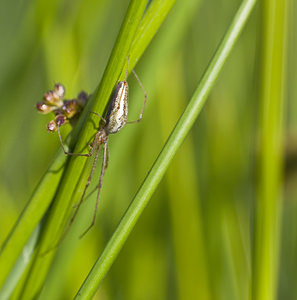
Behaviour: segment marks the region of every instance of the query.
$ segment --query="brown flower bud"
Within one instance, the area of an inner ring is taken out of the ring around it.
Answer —
[[[83,91],[79,93],[77,99],[67,100],[63,100],[65,93],[65,89],[63,85],[59,83],[55,84],[55,85],[53,90],[49,90],[48,92],[44,94],[42,102],[37,103],[36,107],[38,111],[44,114],[51,112],[53,112],[56,118],[47,124],[47,130],[51,132],[57,131],[58,127],[62,126],[70,122],[73,125],[77,118],[73,118],[78,114],[79,114],[86,103],[90,97],[87,93]]]
[[[63,112],[61,108],[53,110],[53,112],[55,115],[56,116],[61,115],[59,114],[63,114]]]
[[[63,101],[62,100],[56,92],[52,90],[51,90],[47,92],[49,93],[45,93],[43,98],[45,103],[53,106],[60,107],[63,105]]]
[[[84,107],[86,103],[90,96],[85,92],[83,91],[79,93],[77,99],[78,104],[82,107]]]
[[[54,120],[50,121],[47,125],[47,131],[49,132],[53,132],[57,131],[57,125],[55,121],[56,120]]]
[[[59,83],[57,83],[56,85],[55,83],[54,90],[56,94],[57,94],[60,99],[63,99],[65,94],[65,89],[63,85]]]
[[[71,99],[73,100],[64,100],[64,104],[62,108],[62,111],[65,116],[70,119],[76,114],[81,111],[81,108],[78,103],[75,99]]]
[[[60,114],[56,116],[56,122],[57,126],[58,126],[60,127],[68,122],[67,118],[63,115],[61,114]]]
[[[46,104],[43,102],[38,102],[36,105],[37,110],[41,113],[46,114],[52,111],[55,108],[52,106],[50,106]]]

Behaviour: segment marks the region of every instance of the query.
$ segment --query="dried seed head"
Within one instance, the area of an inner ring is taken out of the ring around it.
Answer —
[[[63,105],[63,101],[62,100],[56,92],[52,90],[51,90],[47,92],[49,93],[45,93],[43,97],[45,103],[54,106],[61,107]]]
[[[60,110],[62,109],[56,109],[52,111],[55,115],[56,116],[61,115],[59,114],[63,114],[64,113]]]
[[[89,95],[85,92],[83,91],[79,93],[77,98],[78,104],[82,107],[84,107],[86,103],[90,96],[91,95]]]
[[[48,91],[47,93],[45,93],[43,97],[44,101],[48,103],[49,104],[53,104],[54,100],[55,100],[54,98],[53,91],[52,90]]]
[[[56,122],[57,126],[58,126],[60,127],[68,122],[67,118],[63,115],[61,114],[60,114],[56,116]]]
[[[63,100],[65,93],[65,89],[63,85],[59,83],[58,83],[56,84],[55,84],[54,88],[55,92],[61,100],[62,98]]]
[[[65,124],[68,123],[68,119],[62,114],[58,114],[55,119],[55,120],[50,121],[47,125],[47,129],[49,132],[53,132],[57,131],[58,126],[60,127]]]
[[[53,132],[57,131],[57,125],[55,120],[50,121],[47,125],[47,131],[49,132]]]
[[[70,119],[71,118],[76,114],[81,111],[81,108],[78,103],[75,99],[71,99],[73,100],[64,100],[64,104],[61,109],[63,114],[68,118]]]
[[[56,118],[47,124],[47,130],[52,132],[57,130],[58,127],[70,122],[73,125],[77,119],[77,115],[79,114],[89,98],[89,95],[83,91],[79,93],[77,99],[68,100],[64,100],[65,90],[64,86],[60,83],[56,83],[53,90],[49,90],[48,92],[44,94],[42,102],[37,103],[36,107],[38,111],[44,114],[51,112],[55,114]]]
[[[37,110],[42,113],[45,114],[46,114],[54,110],[55,108],[55,107],[48,105],[43,102],[38,102],[36,105]]]

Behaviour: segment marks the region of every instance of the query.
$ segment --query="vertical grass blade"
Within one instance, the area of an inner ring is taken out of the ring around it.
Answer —
[[[44,215],[54,196],[63,172],[67,157],[64,155],[63,151],[60,150],[55,160],[39,184],[20,217],[19,218],[1,250],[0,257],[0,286],[2,285],[21,252],[29,237],[38,223]],[[142,5],[142,12],[139,13],[138,20],[142,17],[142,13],[146,4],[146,0],[138,3],[134,2],[134,8],[129,10],[130,13],[127,24],[135,29],[121,27],[120,39],[118,40],[110,59],[111,63],[108,68],[104,76],[105,80],[96,91],[94,105],[94,109],[89,107],[84,111],[83,115],[75,129],[72,135],[71,146],[75,143],[77,135],[80,131],[87,116],[87,110],[97,111],[101,114],[103,113],[108,101],[107,91],[112,89],[117,80],[122,69],[121,63],[118,59],[118,56],[122,61],[122,65],[126,64],[125,60],[136,28],[133,24],[137,21],[135,18],[135,5]],[[166,1],[152,1],[148,9],[149,15],[145,13],[141,22],[141,26],[137,27],[137,35],[133,44],[140,47],[132,46],[129,52],[131,56],[130,63],[130,69],[134,67],[145,49],[148,45],[162,23],[176,0],[168,0]],[[89,136],[93,133],[95,129],[92,124],[92,128],[86,130]],[[65,197],[71,197],[73,189],[69,188]],[[80,179],[84,180],[88,176],[88,172],[84,172]],[[70,173],[74,176],[78,176],[79,172],[76,168],[75,171]],[[59,206],[60,215],[64,218]],[[76,186],[72,180],[72,187]],[[84,164],[85,160],[79,160]],[[55,235],[55,240],[59,237]],[[81,140],[86,137],[82,136]],[[101,106],[97,109],[97,105]]]
[[[98,259],[85,281],[78,292],[75,299],[91,299],[103,279],[118,255],[120,251],[138,219],[146,206],[150,198],[160,182],[172,160],[197,118],[221,70],[249,16],[255,4],[256,0],[247,0],[242,3],[221,43],[201,80],[192,98],[169,138],[139,190],[108,243],[101,255]]]
[[[56,158],[53,162],[35,190],[31,198],[21,214],[13,228],[2,247],[0,253],[0,287],[1,287],[23,249],[34,229],[41,220],[49,206],[54,196],[60,180],[61,179],[66,158],[62,151],[59,152]]]
[[[195,166],[195,161],[197,154],[193,145],[194,135],[191,134],[186,140],[182,147],[174,159],[166,175],[166,182],[169,194],[168,203],[171,225],[171,231],[174,256],[174,264],[176,267],[175,275],[176,279],[175,287],[180,299],[195,299],[198,294],[201,299],[207,300],[211,299],[206,250],[206,241],[203,230],[204,224],[201,209],[201,200],[199,186],[200,185]],[[180,108],[184,106],[184,102],[186,99],[184,91],[186,82],[182,68],[181,60],[175,60],[173,64],[167,57],[164,69],[158,75],[159,89],[160,97],[164,99],[158,102],[159,106],[160,129],[163,136],[167,135],[175,121],[180,114]],[[176,86],[173,90],[172,86]]]
[[[56,158],[40,182],[9,235],[1,248],[0,255],[0,287],[1,287],[37,224],[41,220],[53,199],[62,176],[67,157],[64,154],[60,149]],[[130,70],[134,67],[167,15],[176,0],[160,1],[152,1],[139,26],[130,51],[131,56],[130,61]],[[119,72],[123,69],[122,78],[126,69],[121,67],[125,64],[124,60],[127,53],[128,46],[126,46],[125,51],[120,47],[120,51],[114,51],[111,59],[113,67],[110,67],[108,72],[109,76],[105,76],[105,85],[103,82],[101,89],[97,88],[95,106],[100,106],[99,108],[95,107],[92,110],[102,114],[107,104],[108,98],[106,95],[112,88],[119,76]],[[87,115],[88,107],[85,111],[78,125],[75,129],[72,135],[71,146],[75,142],[78,133],[82,127]],[[134,33],[130,30],[125,30],[123,34],[122,41],[124,41],[127,36],[125,32],[129,32],[130,38],[126,41],[128,45]],[[91,130],[94,134],[94,127],[87,130],[90,137]],[[119,56],[122,61],[117,60]],[[86,178],[82,177],[82,180]]]
[[[36,244],[37,243],[41,225],[38,225],[29,240],[27,244],[24,248],[21,255],[20,256],[11,272],[7,278],[3,286],[0,291],[0,299],[4,300],[5,299],[9,299],[22,275],[30,261],[30,259],[33,254]]]
[[[22,299],[32,299],[38,294],[43,284],[55,253],[55,249],[46,254],[48,255],[42,255],[54,246],[57,242],[63,231],[64,225],[71,210],[71,206],[73,198],[73,193],[75,193],[78,181],[86,163],[86,159],[79,157],[71,157],[70,161],[65,172],[56,197],[55,202],[49,214],[47,222],[40,241],[39,247],[22,295]],[[144,12],[147,2],[146,0],[132,0],[129,5],[122,26],[100,85],[94,94],[93,103],[91,110],[97,112],[102,115],[114,87],[119,77],[128,55],[129,50],[139,24]],[[92,135],[97,130],[94,124],[98,124],[98,120],[91,115],[84,127],[74,150],[77,153],[84,151]],[[83,114],[88,114],[87,108]],[[77,194],[82,193],[79,190]]]
[[[255,230],[254,256],[253,267],[253,299],[270,300],[277,298],[279,249],[282,205],[281,206],[282,192],[282,186],[281,181],[283,160],[282,155],[284,94],[286,54],[286,34],[287,0],[263,0],[261,10],[262,29],[260,93],[260,137],[259,176],[258,195],[256,205]]]

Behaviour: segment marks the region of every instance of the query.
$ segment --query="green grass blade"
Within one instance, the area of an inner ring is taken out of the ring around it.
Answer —
[[[202,200],[200,196],[199,185],[200,185],[195,162],[197,154],[193,144],[195,134],[190,134],[172,162],[168,171],[164,179],[168,188],[168,207],[170,216],[171,226],[172,243],[174,247],[174,263],[176,267],[175,275],[176,277],[176,289],[180,299],[195,299],[198,294],[201,299],[207,300],[211,298],[205,241],[206,241],[205,235],[203,229],[203,220],[201,208]],[[185,106],[186,95],[184,94],[186,81],[182,68],[182,59],[171,59],[175,62],[171,62],[168,56],[165,60],[165,67],[159,75],[157,79],[160,83],[158,88],[162,101],[158,101],[159,109],[160,129],[165,140],[172,127],[182,111],[180,109]],[[171,86],[175,86],[174,90]],[[164,111],[167,112],[165,116]]]
[[[129,64],[130,71],[136,64],[139,58],[143,53],[163,22],[165,18],[176,1],[177,0],[153,0],[150,4],[141,22],[137,31],[131,47],[131,54]],[[120,76],[123,78],[125,74],[125,68]]]
[[[72,194],[75,189],[76,185],[80,178],[81,173],[87,160],[83,158],[72,157],[66,170],[53,207],[48,217],[48,221],[45,227],[41,240],[37,255],[29,276],[23,295],[24,299],[32,298],[38,293],[42,286],[56,250],[50,251],[47,255],[43,256],[38,255],[46,252],[54,246],[58,239],[62,234],[66,219],[69,214],[73,198]],[[128,52],[146,5],[146,1],[131,1],[118,37],[101,83],[94,96],[94,103],[91,110],[103,115],[103,112],[127,58]],[[84,151],[88,142],[96,129],[93,124],[98,124],[98,120],[94,118],[90,118],[89,122],[86,123],[84,127],[74,151],[76,153]],[[84,114],[88,114],[87,109]]]
[[[283,159],[282,154],[283,133],[285,73],[287,42],[287,13],[288,1],[284,0],[268,0],[262,2],[262,32],[260,94],[260,137],[259,178],[258,195],[256,205],[255,234],[252,291],[253,299],[270,300],[277,299],[278,271],[282,205],[282,186],[281,179],[282,175]]]
[[[99,87],[94,94],[94,102],[93,106],[90,110],[103,114],[104,111],[115,85],[120,76],[121,71],[125,68],[129,50],[145,8],[146,1],[131,1],[126,16],[103,77]],[[80,198],[83,188],[77,187],[77,183],[84,186],[88,173],[88,168],[84,168],[86,162],[86,158],[71,158],[61,184],[52,210],[50,213],[46,227],[41,240],[40,247],[38,251],[42,254],[52,247],[58,240],[62,233],[74,199],[74,194],[76,200]],[[50,266],[55,251],[53,250],[43,257],[37,256],[29,277],[23,294],[23,298],[29,298],[36,294],[41,287]],[[88,114],[89,106],[85,111],[82,120],[89,115],[89,120],[85,125],[79,139],[74,152],[82,152],[91,136],[96,132],[97,128],[94,124],[98,124],[98,118]],[[150,40],[146,39],[144,43],[148,44]],[[156,27],[151,28],[156,34]],[[133,55],[133,49],[130,50],[131,56]],[[82,177],[79,175],[84,169]],[[135,65],[130,64],[131,68]],[[172,4],[172,1],[167,2]]]
[[[0,291],[0,299],[4,300],[5,299],[10,299],[11,295],[13,292],[17,284],[25,270],[34,252],[35,247],[37,243],[38,238],[40,231],[40,226],[37,226],[24,249],[11,272],[7,278],[3,286]]]
[[[100,283],[107,273],[120,251],[123,245],[159,183],[164,175],[174,156],[183,142],[198,116],[220,72],[251,12],[255,4],[256,0],[245,0],[241,5],[213,58],[184,113],[179,120],[176,126],[143,183],[104,250],[93,267],[87,278],[76,295],[76,299],[91,299]]]
[[[63,173],[65,163],[67,158],[62,151],[59,151],[57,157],[40,182],[24,210],[17,221],[1,250],[0,261],[0,288],[9,273],[34,229],[41,220],[52,201]],[[153,1],[150,5],[141,22],[140,26],[137,31],[130,53],[130,70],[134,67],[160,26],[164,20],[170,9],[176,0],[166,1]],[[105,92],[111,89],[118,78],[117,75],[123,68],[123,75],[125,71],[123,67],[127,54],[128,45],[125,50],[121,49],[121,54],[114,53],[113,57],[114,61],[113,66],[109,70],[110,75],[102,85],[101,91]],[[107,105],[108,97],[104,97],[101,93],[97,92],[96,98],[103,101],[94,101],[100,105],[98,109],[94,107],[92,110],[102,113]],[[71,145],[75,144],[76,136],[82,127],[87,115],[87,108],[78,125],[74,131]],[[122,39],[127,38],[124,31]],[[117,59],[117,55],[121,58],[122,62]],[[82,178],[83,181],[86,177],[87,173]],[[113,81],[113,85],[108,83]],[[131,34],[130,40],[133,35]]]
[[[57,157],[41,180],[27,205],[18,219],[14,227],[2,247],[0,254],[0,287],[1,287],[17,259],[21,253],[23,248],[37,225],[41,220],[49,206],[56,192],[60,179],[61,179],[66,158],[62,151],[59,151]]]

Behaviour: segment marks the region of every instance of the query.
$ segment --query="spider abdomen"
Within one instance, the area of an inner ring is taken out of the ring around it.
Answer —
[[[113,134],[121,130],[126,123],[127,122],[128,112],[128,83],[125,81],[120,81],[117,85],[117,86],[113,94],[107,114],[106,119],[107,119],[107,123],[105,126],[105,130],[106,130],[108,134]]]

